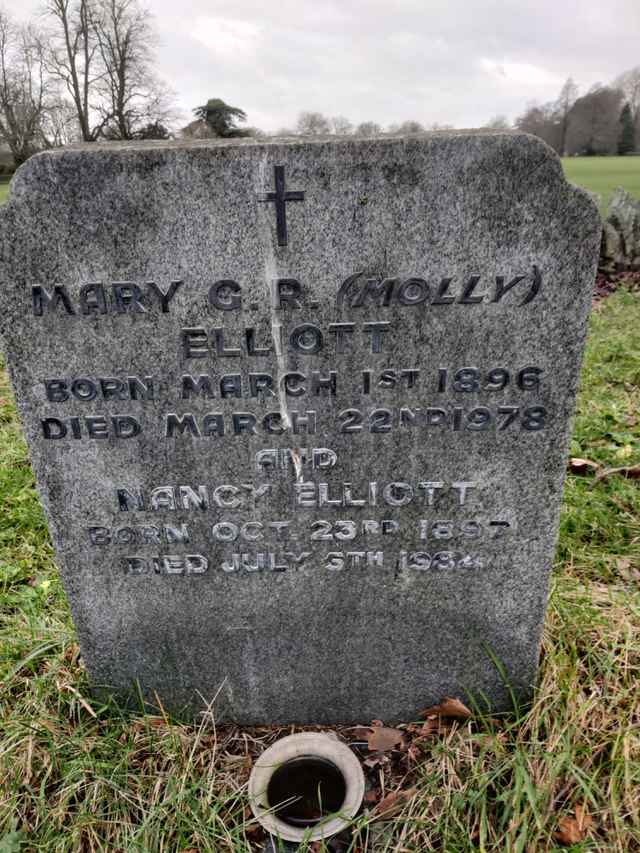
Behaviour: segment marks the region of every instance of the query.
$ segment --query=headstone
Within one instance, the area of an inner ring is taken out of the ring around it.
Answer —
[[[598,212],[586,194],[565,182],[558,158],[536,138],[512,133],[451,133],[371,140],[95,145],[39,154],[20,169],[1,217],[0,293],[2,334],[39,488],[90,677],[96,687],[137,703],[138,688],[150,703],[193,714],[212,702],[217,717],[245,722],[323,723],[406,719],[443,696],[473,697],[497,710],[510,706],[510,690],[527,699],[534,685],[569,436],[601,230]]]

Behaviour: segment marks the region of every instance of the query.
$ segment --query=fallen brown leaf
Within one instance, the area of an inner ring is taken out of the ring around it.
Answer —
[[[363,760],[363,765],[371,769],[375,769],[376,768],[390,763],[390,759],[384,753],[378,752],[368,757]]]
[[[617,558],[616,563],[617,568],[620,575],[626,582],[640,582],[640,569],[639,569],[632,565],[631,560],[627,558]]]
[[[588,459],[573,457],[569,461],[569,470],[576,475],[585,475],[591,472],[597,472],[601,467],[599,464]]]
[[[398,811],[413,797],[416,792],[416,788],[408,788],[410,789],[393,791],[386,795],[373,809],[373,813],[379,815],[384,814],[387,818],[390,812],[394,812]]]
[[[71,643],[66,647],[64,654],[64,660],[71,664],[76,663],[80,655],[80,646],[76,643]]]
[[[378,791],[373,788],[365,793],[364,798],[364,802],[369,805],[377,803],[380,795]]]
[[[259,823],[255,823],[245,828],[245,835],[250,838],[254,839],[254,840],[262,838],[264,834],[264,829]]]
[[[407,760],[409,763],[413,762],[417,762],[420,758],[420,752],[417,746],[411,745],[407,750]]]
[[[585,811],[584,806],[576,805],[574,812],[575,817],[569,816],[562,817],[559,822],[559,828],[554,834],[555,839],[566,846],[583,842],[587,836],[589,830],[593,824],[593,820]]]
[[[437,716],[444,717],[449,717],[457,719],[468,719],[472,716],[472,712],[458,699],[450,697],[446,697],[438,704],[430,707],[422,711],[420,716],[425,718]]]
[[[371,727],[356,726],[349,729],[350,734],[351,733],[352,737],[359,741],[366,740],[371,732]]]
[[[403,732],[397,729],[382,726],[373,728],[367,737],[368,745],[368,749],[373,752],[390,750],[403,743]]]
[[[440,728],[440,723],[436,715],[430,715],[430,718],[427,718],[421,728],[419,734],[422,737],[426,737],[439,732]]]

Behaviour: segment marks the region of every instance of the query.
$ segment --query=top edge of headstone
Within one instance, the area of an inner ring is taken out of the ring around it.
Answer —
[[[34,157],[61,155],[68,151],[103,152],[130,150],[148,150],[238,147],[267,147],[285,144],[295,146],[320,144],[345,145],[378,143],[382,144],[408,140],[415,141],[462,137],[505,137],[527,139],[548,150],[550,155],[557,156],[553,150],[540,138],[516,129],[512,130],[476,129],[472,128],[430,131],[408,134],[362,135],[364,136],[310,135],[306,136],[286,135],[267,137],[216,138],[198,139],[150,140],[122,140],[91,142],[79,142],[37,153]]]
[[[405,146],[409,148],[423,147],[436,149],[442,145],[473,143],[501,145],[513,149],[518,148],[530,158],[534,154],[533,172],[545,165],[546,176],[570,187],[573,201],[592,209],[585,216],[591,216],[599,223],[601,219],[597,206],[587,191],[567,181],[559,156],[548,144],[538,137],[515,129],[509,130],[480,128],[429,131],[412,134],[386,134],[382,136],[340,136],[330,135],[306,136],[284,136],[261,138],[149,140],[106,141],[89,143],[83,142],[44,151],[34,155],[18,169],[11,183],[11,191],[7,207],[19,202],[30,187],[44,163],[55,169],[55,164],[80,155],[91,157],[127,156],[142,157],[146,154],[187,153],[200,151],[246,153],[282,149],[296,150],[313,149],[338,153],[342,151],[382,151]]]

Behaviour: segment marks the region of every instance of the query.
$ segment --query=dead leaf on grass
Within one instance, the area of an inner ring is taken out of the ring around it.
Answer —
[[[436,715],[430,715],[425,721],[419,732],[420,737],[427,737],[436,734],[440,731],[440,722]]]
[[[360,741],[367,740],[371,731],[371,727],[356,726],[348,729],[351,735],[355,740]]]
[[[373,752],[390,750],[402,744],[404,737],[403,732],[397,729],[382,726],[373,728],[367,737],[368,745],[368,749]]]
[[[560,819],[559,824],[559,828],[554,834],[555,839],[561,843],[568,846],[579,843],[585,840],[589,830],[593,825],[593,820],[587,813],[584,806],[576,805],[574,812],[575,816],[565,816]]]
[[[390,763],[390,758],[383,753],[379,752],[369,757],[365,758],[362,763],[365,766],[371,769],[374,769],[383,765],[386,765]]]
[[[64,658],[68,663],[72,664],[76,663],[80,655],[80,648],[79,644],[75,643],[70,643],[66,648],[64,654]]]
[[[264,829],[259,823],[255,823],[250,825],[244,829],[245,835],[250,838],[255,840],[263,838],[264,833]]]
[[[421,758],[421,754],[419,749],[417,745],[411,745],[407,750],[407,763],[415,763]]]
[[[622,558],[617,558],[616,563],[617,569],[621,577],[628,582],[640,582],[640,570],[633,566],[630,559],[620,557]]]
[[[472,717],[472,712],[458,699],[451,697],[446,697],[438,704],[430,707],[422,711],[420,716],[427,718],[436,716],[445,717],[450,717],[456,719],[468,719]]]
[[[599,471],[601,467],[599,464],[588,459],[573,457],[569,459],[569,469],[573,474],[580,475],[585,475],[589,473]]]
[[[386,795],[373,809],[373,813],[377,815],[384,815],[386,819],[390,814],[398,811],[413,797],[416,792],[416,788],[408,788],[410,789],[393,791]]]

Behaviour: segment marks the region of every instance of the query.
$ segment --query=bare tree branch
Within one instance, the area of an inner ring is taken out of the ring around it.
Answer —
[[[49,116],[55,108],[56,97],[55,86],[46,73],[44,41],[33,26],[16,26],[5,13],[0,12],[0,137],[9,146],[16,166],[20,164],[38,150],[47,146],[49,142],[46,131]]]

